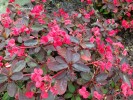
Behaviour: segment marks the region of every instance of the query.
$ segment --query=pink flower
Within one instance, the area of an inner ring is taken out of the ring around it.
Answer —
[[[125,20],[122,20],[122,26],[126,29],[130,27],[129,23]]]
[[[121,69],[125,74],[129,69],[129,65],[125,63],[123,63],[121,67]]]
[[[98,27],[94,27],[90,30],[92,30],[93,33],[94,31],[94,35],[97,36],[102,35],[100,33],[100,29]]]
[[[81,87],[83,88],[79,89],[79,93],[82,97],[83,95],[83,98],[88,98],[90,94],[89,94],[88,90],[87,92],[85,87]]]
[[[104,40],[107,40],[105,41],[111,44],[113,43],[113,40],[110,38],[108,37]]]
[[[40,41],[41,43],[45,44],[49,41],[48,40],[47,36],[42,36],[41,40]]]
[[[0,55],[0,61],[4,60],[3,59],[2,55],[1,57]]]
[[[68,20],[64,20],[65,25],[67,25],[71,24],[71,20],[67,19]]]
[[[47,1],[45,0],[41,0],[45,3]]]
[[[93,35],[90,39],[90,41],[92,44],[95,40],[94,36]]]
[[[54,86],[50,88],[50,90],[54,95],[58,94],[58,91],[57,90]]]
[[[25,95],[27,98],[32,98],[34,94],[34,92],[30,91],[28,92],[26,92]]]
[[[108,32],[109,36],[113,36],[118,32],[116,30],[112,30]]]
[[[133,91],[132,91],[130,86],[126,83],[122,83],[121,87],[122,91],[122,93],[123,93],[125,97],[129,96],[133,94]]]
[[[103,98],[103,96],[96,91],[94,91],[94,94],[93,94],[95,98],[99,99],[97,100],[102,100]]]
[[[34,7],[31,11],[31,13],[37,14],[41,12],[42,10],[43,12],[43,5],[38,5],[34,6]]]
[[[15,2],[15,0],[9,0],[10,3]]]
[[[129,3],[133,2],[133,0],[127,0],[125,1]]]
[[[127,55],[127,50],[125,50],[121,53],[125,56]]]
[[[110,71],[112,67],[112,63],[108,61],[106,64],[106,68],[109,72]]]
[[[117,6],[119,5],[119,0],[113,0],[114,5]]]
[[[92,0],[87,0],[88,5],[89,4],[92,4]]]
[[[15,40],[14,39],[10,39],[8,42],[8,46],[12,47],[15,46]]]
[[[48,98],[48,93],[46,92],[42,92],[41,95],[42,98]]]
[[[121,42],[116,42],[118,43],[113,43],[113,45],[118,47],[124,49],[124,45],[121,44]]]

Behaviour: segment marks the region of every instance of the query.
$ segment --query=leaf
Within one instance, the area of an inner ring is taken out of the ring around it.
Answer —
[[[72,60],[72,51],[68,50],[66,52],[66,60],[69,64]]]
[[[0,92],[2,92],[6,89],[7,85],[7,83],[1,83],[0,86]]]
[[[32,31],[39,31],[43,29],[43,26],[41,25],[34,25],[31,27]]]
[[[126,82],[131,88],[131,84],[129,79],[127,75],[123,74],[123,81]]]
[[[2,98],[2,100],[9,100],[10,98],[7,92],[5,93],[4,94]]]
[[[66,91],[67,87],[67,80],[66,79],[62,79],[60,80],[56,80],[55,85],[55,86],[57,90],[59,95],[63,95]]]
[[[111,81],[111,87],[114,88],[115,86],[115,82],[113,81]]]
[[[29,62],[27,63],[29,67],[36,67],[38,65],[34,62]]]
[[[76,96],[76,100],[81,100],[80,96]]]
[[[78,53],[74,53],[72,56],[72,62],[75,63],[80,60],[80,55]]]
[[[75,91],[75,88],[73,84],[71,83],[69,83],[68,86],[68,90],[72,93],[76,92]]]
[[[67,68],[69,66],[66,64],[61,64],[57,62],[52,62],[48,64],[48,68],[53,71],[57,71]]]
[[[61,56],[56,56],[55,58],[57,62],[61,63],[65,63],[65,62],[62,58]]]
[[[85,65],[80,63],[75,63],[77,64],[73,64],[73,67],[78,70],[81,71],[86,72],[90,72],[90,68],[89,67]]]
[[[108,90],[103,88],[102,89],[103,94],[107,94]]]
[[[79,40],[75,37],[71,36],[70,37],[71,42],[73,42],[77,44],[79,44]]]
[[[86,48],[89,48],[90,49],[95,47],[96,46],[92,43],[87,43],[85,44]]]
[[[12,82],[8,84],[7,89],[8,94],[10,97],[14,97],[16,93],[17,88],[15,83],[13,82]]]
[[[102,74],[98,74],[96,78],[96,81],[99,82],[106,80],[108,76],[106,73],[100,73]]]
[[[49,91],[48,92],[48,98],[44,100],[55,100],[55,95]]]
[[[12,70],[13,70],[13,73],[18,72],[19,72],[24,68],[26,67],[26,62],[24,60],[20,60],[22,61],[17,62],[15,66],[14,66]]]
[[[6,81],[8,79],[7,76],[0,74],[0,83],[2,83]]]
[[[30,0],[15,0],[15,3],[20,5],[21,6],[22,6],[31,2]]]
[[[74,95],[71,93],[66,93],[64,96],[64,98],[68,99],[72,97]]]
[[[8,0],[0,0],[0,14],[7,12],[6,11],[6,9],[8,5]]]
[[[90,80],[92,76],[91,77],[90,73],[85,72],[81,72],[80,74],[83,79],[89,81]]]
[[[19,99],[20,100],[30,100],[32,99],[28,99],[25,95],[20,92],[18,97]]]
[[[18,72],[14,73],[11,77],[12,80],[19,80],[23,78],[23,73],[21,72]]]
[[[36,40],[31,39],[24,42],[25,47],[26,46],[34,46],[38,44],[38,41]]]

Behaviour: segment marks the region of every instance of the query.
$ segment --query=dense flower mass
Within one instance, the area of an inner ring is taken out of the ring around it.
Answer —
[[[133,67],[128,61],[128,50],[122,42],[123,38],[120,37],[125,34],[133,32],[133,0],[0,0],[0,100],[8,100],[6,99],[15,100],[45,100],[43,99],[53,100],[115,100],[119,98],[121,100],[132,100],[133,92]]]

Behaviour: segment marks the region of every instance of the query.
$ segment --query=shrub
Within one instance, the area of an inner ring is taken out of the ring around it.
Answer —
[[[132,76],[133,70],[132,66],[128,64],[127,58],[128,54],[123,44],[121,43],[122,41],[118,34],[120,34],[124,31],[132,32],[133,26],[132,14],[133,10],[133,4],[132,0],[105,0],[101,1],[97,0],[68,0],[64,1],[52,0],[8,0],[1,0],[0,3],[1,6],[0,11],[0,30],[1,28],[0,35],[0,79],[0,96],[2,100],[28,100],[39,100],[43,99],[50,100],[68,100],[78,100],[85,99],[89,100],[94,99],[100,100],[127,99],[131,98],[133,94],[133,81]]]

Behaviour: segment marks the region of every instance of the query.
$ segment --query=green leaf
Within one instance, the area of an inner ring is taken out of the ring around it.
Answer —
[[[73,84],[71,83],[69,83],[68,86],[68,90],[72,93],[76,92],[75,91],[75,88]]]
[[[8,79],[7,76],[0,74],[0,83],[2,83],[6,81]]]
[[[114,88],[115,86],[115,85],[114,81],[111,81],[111,87]]]
[[[70,98],[74,95],[71,93],[66,93],[64,96],[64,98],[68,99],[69,98]]]
[[[21,6],[22,6],[31,2],[30,0],[15,0],[15,3],[20,5]]]
[[[75,99],[74,95],[71,99],[71,100],[75,100]]]
[[[88,100],[92,100],[92,96],[91,94],[88,98]]]
[[[9,100],[10,97],[9,96],[7,92],[3,95],[2,100]]]
[[[27,63],[29,67],[36,67],[38,65],[34,62],[29,62]]]
[[[26,46],[34,46],[38,44],[38,40],[35,40],[31,39],[24,42],[25,47]]]
[[[6,11],[6,9],[8,5],[8,0],[0,0],[0,14],[7,12]]]
[[[81,100],[80,96],[76,96],[76,100]]]
[[[39,31],[43,29],[43,26],[41,25],[34,25],[31,27],[33,31]]]
[[[108,90],[103,88],[102,90],[103,94],[105,94],[109,91]]]
[[[24,68],[26,67],[26,62],[24,60],[20,60],[22,61],[17,62],[15,66],[14,66],[12,70],[13,70],[13,73],[18,72],[19,72]]]

